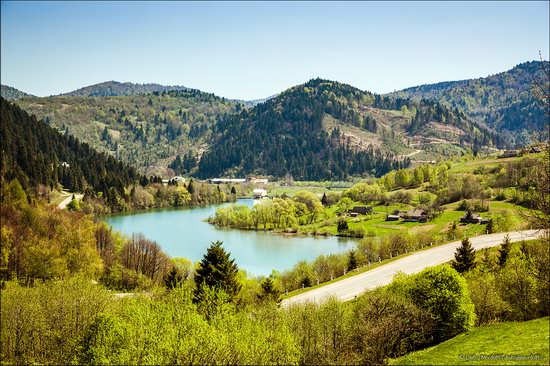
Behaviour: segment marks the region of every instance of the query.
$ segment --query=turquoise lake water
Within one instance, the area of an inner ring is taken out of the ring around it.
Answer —
[[[113,229],[128,235],[139,232],[143,233],[146,237],[159,243],[163,250],[172,257],[183,257],[196,262],[201,260],[211,242],[218,240],[223,241],[224,248],[231,253],[239,267],[245,269],[250,275],[269,275],[273,269],[280,271],[292,268],[299,260],[312,260],[321,254],[328,254],[346,251],[354,248],[355,242],[351,239],[332,237],[288,236],[279,235],[261,231],[245,231],[230,229],[220,229],[202,220],[212,216],[220,205],[212,205],[205,207],[155,210],[145,212],[104,217],[104,221],[111,225]],[[249,199],[238,200],[239,204],[252,206],[253,201]]]

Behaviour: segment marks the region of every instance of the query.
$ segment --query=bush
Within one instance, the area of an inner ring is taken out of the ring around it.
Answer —
[[[501,320],[506,313],[507,307],[506,303],[503,301],[498,290],[497,281],[494,274],[490,272],[485,272],[479,268],[469,272],[466,276],[466,278],[476,313],[476,326],[484,325],[493,322]]]
[[[410,192],[406,191],[397,191],[392,197],[395,202],[403,203],[404,204],[408,204],[411,202],[412,198],[412,196]]]
[[[385,359],[389,357],[398,357],[408,352],[431,343],[433,339],[432,334],[435,324],[429,312],[421,309],[405,298],[384,289],[378,289],[359,297],[354,305],[353,330],[354,349],[358,350],[359,364],[384,364]]]
[[[465,279],[448,265],[427,268],[416,275],[398,275],[388,288],[390,291],[409,298],[416,306],[429,312],[436,323],[436,329],[433,337],[438,341],[443,341],[469,329],[474,324],[475,318],[474,308]]]

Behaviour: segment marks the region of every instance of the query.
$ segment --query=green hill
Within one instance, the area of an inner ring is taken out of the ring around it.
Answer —
[[[391,361],[390,364],[399,365],[454,365],[471,364],[494,365],[516,365],[520,364],[545,365],[549,364],[549,317],[523,322],[509,322],[480,327],[428,349],[415,352]]]
[[[146,94],[156,92],[160,93],[174,90],[179,91],[188,90],[189,88],[182,86],[169,86],[153,83],[141,84],[126,82],[108,81],[84,87],[71,92],[61,94],[61,96],[122,96]]]
[[[239,105],[235,103],[211,94],[192,89],[186,89],[180,91],[156,92],[144,95],[90,97],[92,96],[60,96],[41,98],[27,98],[17,101],[22,108],[44,120],[52,127],[88,143],[97,150],[111,155],[147,174],[164,175],[169,164],[175,160],[177,156],[188,156],[188,160],[196,160],[208,146],[212,127],[219,116],[235,112]],[[189,167],[185,168],[179,166],[175,169],[177,174],[189,173]]]
[[[65,188],[75,191],[104,192],[123,194],[125,187],[132,183],[137,182],[139,178],[134,168],[128,166],[110,156],[97,152],[88,145],[71,136],[65,136],[30,115],[16,105],[0,97],[1,111],[0,139],[2,142],[0,160],[0,176],[3,182],[10,181],[15,178],[26,188],[36,187],[40,184],[49,187],[56,188],[58,184],[62,184]]]
[[[301,180],[345,179],[351,175],[381,175],[399,166],[407,166],[410,156],[422,153],[426,159],[455,154],[465,147],[475,147],[501,145],[500,137],[469,119],[463,113],[432,101],[414,101],[410,99],[384,97],[330,80],[314,79],[306,83],[289,89],[264,103],[219,120],[215,127],[212,142],[200,161],[198,174],[202,177],[222,175],[257,173],[278,176],[290,175]]]
[[[444,82],[408,88],[390,95],[396,97],[436,100],[461,110],[469,117],[493,129],[504,133],[508,138],[512,138],[519,144],[525,144],[529,138],[529,130],[542,130],[549,118],[544,114],[544,106],[534,97],[533,92],[534,81],[538,80],[540,82],[545,80],[543,69],[550,69],[549,61],[533,61],[520,64],[510,70],[481,78],[465,80]]]

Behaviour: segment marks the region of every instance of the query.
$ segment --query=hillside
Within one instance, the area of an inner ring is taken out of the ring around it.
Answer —
[[[333,81],[314,79],[305,84],[291,88],[258,104],[237,102],[193,89],[145,92],[163,87],[156,84],[104,83],[84,88],[72,93],[86,96],[65,95],[42,98],[32,97],[17,100],[20,106],[60,131],[75,136],[100,151],[106,152],[145,173],[169,176],[174,174],[195,175],[203,178],[221,175],[239,175],[253,173],[278,177],[290,175],[298,179],[345,179],[351,176],[384,174],[391,169],[407,165],[409,161],[424,162],[464,153],[468,149],[476,150],[506,146],[508,141],[499,134],[475,121],[456,108],[446,106],[435,101],[381,96]]]
[[[137,181],[139,177],[134,169],[109,156],[96,152],[88,144],[80,142],[72,136],[64,136],[57,131],[27,113],[14,104],[0,98],[2,123],[0,127],[0,138],[2,145],[0,164],[0,170],[2,181],[9,181],[15,178],[26,188],[32,188],[41,185],[54,188],[61,183],[65,189],[76,191],[109,192],[113,190],[123,195],[125,186]]]
[[[208,145],[212,126],[220,115],[234,112],[239,105],[211,94],[192,89],[180,90],[144,95],[105,97],[62,96],[42,98],[28,98],[17,101],[21,107],[45,121],[51,126],[90,144],[95,149],[108,153],[148,174],[160,174],[167,175],[167,167],[178,155],[187,160],[195,161]],[[175,166],[177,174],[189,173],[188,169],[182,166]]]
[[[8,100],[12,100],[19,99],[25,97],[32,97],[32,95],[28,94],[17,89],[6,85],[0,85],[0,94],[4,99]]]
[[[351,86],[327,80],[313,79],[306,83],[292,88],[267,101],[252,108],[219,120],[216,125],[210,149],[203,155],[199,165],[198,176],[203,177],[222,175],[239,175],[251,173],[268,174],[281,177],[288,174],[299,180],[344,179],[351,175],[381,175],[397,167],[407,165],[411,155],[423,153],[431,158],[455,153],[465,147],[491,146],[501,142],[496,135],[471,121],[460,112],[430,101],[413,101],[409,99],[384,97],[360,90]]]
[[[544,81],[544,75],[542,68],[548,69],[550,65],[548,61],[533,61],[520,64],[510,70],[486,77],[466,80],[444,82],[414,87],[390,94],[390,96],[407,98],[436,100],[461,110],[469,117],[493,129],[503,133],[520,145],[524,145],[529,142],[529,132],[535,130],[542,130],[549,118],[544,114],[544,108],[533,95],[533,85],[535,80]]]
[[[152,83],[145,84],[141,84],[126,82],[108,81],[84,87],[71,92],[61,94],[60,96],[98,96],[102,97],[107,96],[122,96],[146,94],[156,92],[160,93],[173,90],[180,91],[188,90],[189,88],[182,86],[169,86]]]
[[[549,360],[548,344],[549,340],[549,320],[547,317],[524,322],[513,322],[496,324],[477,328],[469,332],[465,333],[431,348],[411,353],[389,363],[396,365],[453,365],[468,364],[485,365],[528,364],[537,365],[548,364]]]

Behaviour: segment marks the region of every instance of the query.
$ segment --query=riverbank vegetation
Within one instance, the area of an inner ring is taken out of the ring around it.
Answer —
[[[251,208],[243,206],[232,206],[220,208],[210,220],[213,225],[251,230],[273,230],[278,232],[317,235],[333,235],[357,237],[386,237],[394,234],[421,233],[432,236],[432,242],[477,235],[484,233],[524,228],[530,225],[517,212],[532,208],[543,172],[542,154],[527,154],[522,157],[503,161],[493,158],[464,158],[458,161],[443,162],[437,165],[425,164],[412,168],[393,171],[377,179],[357,183],[340,191],[323,191],[322,195],[316,194],[307,188],[293,192],[292,197],[285,193],[268,200],[262,200]],[[387,221],[388,216],[397,211],[405,211],[419,208],[427,217],[426,222],[411,222],[407,220]],[[457,221],[469,212],[480,213],[491,224],[475,225],[461,223]],[[358,205],[366,212],[350,215]],[[282,190],[275,187],[274,192]]]

